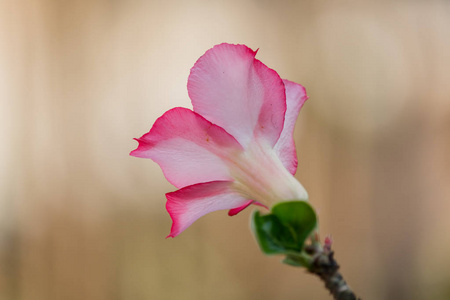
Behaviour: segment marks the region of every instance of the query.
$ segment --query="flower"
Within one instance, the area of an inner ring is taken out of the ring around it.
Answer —
[[[198,59],[190,73],[187,86],[194,110],[178,107],[168,111],[156,121],[150,131],[137,140],[140,144],[130,155],[143,158],[149,158],[158,163],[168,181],[179,190],[166,194],[167,202],[166,207],[173,221],[171,231],[168,237],[175,237],[191,225],[196,220],[207,213],[228,208],[230,215],[235,215],[251,204],[261,205],[266,207],[277,201],[286,200],[307,200],[308,196],[304,188],[294,177],[297,167],[297,159],[293,136],[295,121],[302,106],[307,99],[306,92],[303,86],[280,78],[278,74],[255,58],[257,52],[244,45],[222,44],[215,46]]]

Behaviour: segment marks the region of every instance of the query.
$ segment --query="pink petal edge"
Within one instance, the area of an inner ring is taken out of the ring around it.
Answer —
[[[287,80],[283,80],[286,91],[286,99],[287,107],[283,129],[279,139],[274,148],[283,164],[290,173],[294,175],[296,172],[298,163],[296,149],[293,136],[296,121],[299,113],[303,105],[308,98],[305,88],[301,85]]]
[[[213,182],[201,183],[189,186],[176,191],[172,192],[166,194],[167,201],[166,206],[168,212],[173,222],[170,233],[166,238],[171,237],[175,237],[186,229],[194,222],[201,217],[211,212],[219,210],[230,209],[241,207],[246,204],[249,200],[242,197],[231,189],[233,181],[215,181]]]
[[[223,43],[212,48],[199,58],[191,70],[188,80],[188,90],[194,110],[210,121],[220,126],[233,136],[245,147],[256,137],[266,139],[271,147],[276,143],[282,131],[286,109],[286,100],[284,84],[277,73],[255,58],[256,52],[244,45],[236,45]]]
[[[267,206],[259,202],[253,200],[249,200],[248,202],[241,206],[236,208],[230,209],[228,213],[229,216],[233,216],[236,215],[246,208],[252,204],[254,204],[263,207],[267,209],[269,209]]]
[[[167,111],[164,115],[157,119],[150,131],[137,140],[139,144],[137,148],[130,153],[132,156],[151,159],[158,163],[168,181],[172,183],[175,187],[180,188],[202,182],[207,182],[219,180],[232,180],[228,168],[223,159],[232,154],[243,150],[242,146],[230,135],[226,131],[189,109],[179,107]]]

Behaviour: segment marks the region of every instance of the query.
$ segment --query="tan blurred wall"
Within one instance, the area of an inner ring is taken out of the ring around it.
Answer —
[[[300,163],[298,175],[320,215],[321,233],[333,235],[338,259],[349,282],[364,299],[450,299],[450,203],[450,3],[446,1],[204,1],[93,0],[89,1],[5,0],[0,1],[0,223],[0,300],[204,299],[331,299],[316,278],[279,263],[280,258],[266,258],[260,253],[248,229],[250,209],[231,219],[222,211],[204,217],[176,239],[165,240],[171,224],[164,207],[164,193],[173,189],[153,162],[127,156],[136,145],[132,138],[143,134],[164,111],[175,106],[191,107],[185,86],[190,67],[205,50],[220,42],[244,43],[259,51],[257,57],[284,77],[306,85],[310,98],[300,115],[295,136]]]

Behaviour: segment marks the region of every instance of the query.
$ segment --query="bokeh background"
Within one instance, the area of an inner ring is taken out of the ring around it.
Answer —
[[[155,163],[127,156],[137,143],[131,139],[148,131],[156,118],[174,106],[191,107],[185,84],[192,64],[209,48],[221,42],[242,43],[259,50],[257,57],[283,77],[306,85],[310,98],[300,114],[295,133],[299,163],[297,178],[303,183],[319,213],[322,236],[331,232],[343,274],[363,299],[450,300],[450,1],[288,1],[250,0],[246,1],[48,0],[0,0],[0,300],[12,300],[277,299],[330,299],[319,280],[301,270],[280,264],[280,257],[263,257],[249,230],[250,209],[232,218],[222,211],[204,217],[178,237],[166,240],[171,222],[165,210],[164,193],[174,190]]]

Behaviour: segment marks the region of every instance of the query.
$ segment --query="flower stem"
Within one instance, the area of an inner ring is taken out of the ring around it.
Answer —
[[[356,296],[347,284],[343,277],[338,270],[339,270],[339,266],[334,257],[334,252],[328,247],[309,247],[307,246],[305,250],[313,257],[310,265],[308,268],[309,272],[317,275],[325,284],[325,286],[333,296],[335,300],[362,300]]]

